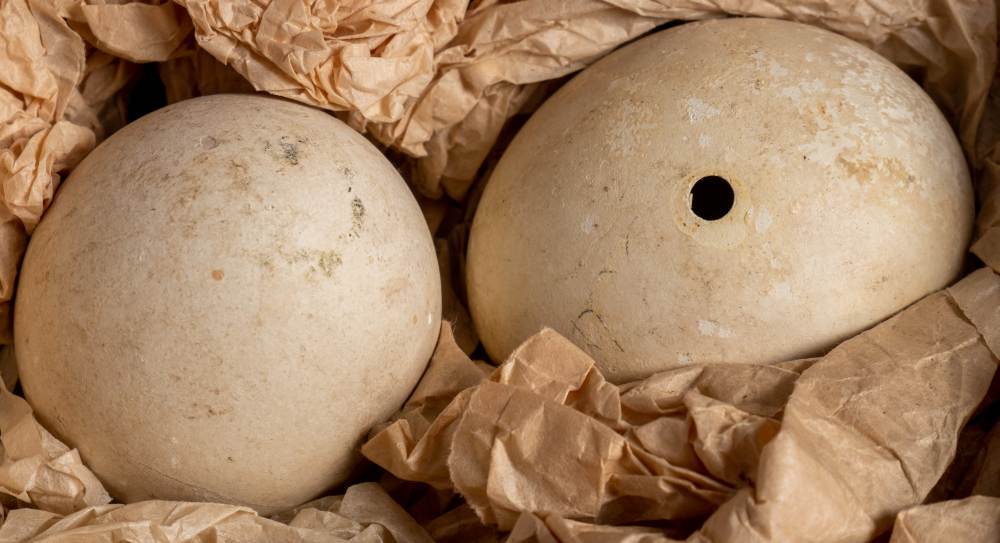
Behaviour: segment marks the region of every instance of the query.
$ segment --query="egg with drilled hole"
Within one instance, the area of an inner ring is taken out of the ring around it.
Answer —
[[[15,351],[25,394],[43,425],[74,448],[117,500],[171,499],[237,503],[268,513],[293,507],[330,489],[349,475],[359,458],[357,448],[368,430],[400,408],[424,370],[438,337],[441,299],[439,270],[430,234],[414,197],[392,165],[363,137],[326,112],[276,98],[247,95],[216,95],[177,103],[147,115],[113,135],[90,154],[66,180],[30,241],[21,274],[15,309]]]
[[[644,38],[591,65],[552,96],[521,129],[492,173],[475,214],[468,253],[467,285],[473,319],[490,357],[500,360],[543,325],[554,328],[588,351],[611,381],[639,379],[669,367],[702,362],[762,363],[818,355],[953,280],[961,271],[973,221],[973,196],[966,164],[952,129],[930,98],[897,67],[862,45],[822,29],[779,20],[727,19],[686,24]]]

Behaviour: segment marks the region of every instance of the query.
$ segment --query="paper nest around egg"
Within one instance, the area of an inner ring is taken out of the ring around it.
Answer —
[[[995,131],[999,102],[988,94],[997,64],[996,11],[991,4],[936,0],[886,11],[869,3],[822,7],[807,2],[671,1],[481,3],[361,3],[349,11],[287,0],[259,4],[190,0],[160,4],[12,0],[0,4],[0,121],[0,177],[4,206],[0,206],[0,295],[6,342],[17,263],[31,232],[64,175],[103,137],[123,124],[127,85],[139,70],[132,62],[157,62],[170,101],[201,94],[255,88],[334,110],[394,152],[423,199],[425,214],[436,233],[446,291],[445,324],[431,365],[401,413],[373,431],[362,452],[385,470],[339,494],[269,519],[230,505],[163,502],[110,505],[110,498],[79,456],[38,425],[24,399],[0,390],[0,428],[3,444],[0,487],[8,497],[0,541],[543,541],[868,541],[882,535],[894,542],[1000,540],[1000,386],[994,384],[1000,345],[1000,140]],[[462,207],[439,196],[474,202],[473,183],[499,154],[509,136],[503,125],[550,93],[555,81],[662,23],[725,15],[779,17],[826,27],[872,47],[920,79],[955,127],[976,177],[980,211],[972,250],[987,266],[817,359],[758,366],[734,364],[686,365],[622,386],[608,384],[585,353],[552,331],[540,331],[497,369],[468,359],[476,340],[459,298],[465,231]],[[8,349],[3,376],[15,380]]]

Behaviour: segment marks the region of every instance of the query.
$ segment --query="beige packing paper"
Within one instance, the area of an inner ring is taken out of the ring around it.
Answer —
[[[974,496],[961,500],[954,500],[916,507],[903,512],[896,518],[890,543],[943,543],[1000,541],[1000,498],[980,496]]]
[[[633,526],[617,526],[599,525],[570,520],[556,515],[537,516],[531,513],[523,513],[510,533],[507,543],[675,543],[679,540],[667,537],[662,531],[653,528]]]
[[[126,505],[109,505],[90,507],[69,515],[64,516],[27,509],[18,509],[11,512],[8,520],[0,529],[0,543],[43,542],[47,543],[94,542],[182,543],[228,541],[248,543],[368,543],[410,541],[417,543],[428,543],[433,540],[373,482],[351,487],[343,498],[304,506],[286,523],[261,517],[251,509],[232,505],[152,501]],[[355,520],[351,515],[359,513],[365,518]],[[386,523],[379,525],[373,519]]]
[[[39,424],[33,415],[30,407],[24,399],[9,392],[5,386],[0,386],[0,441],[3,453],[0,462],[0,492],[15,497],[21,501],[43,510],[59,514],[68,514],[85,507],[108,504],[111,499],[97,478],[83,465],[79,453],[60,442]]]
[[[468,8],[458,0],[438,2],[408,0],[305,3],[301,0],[277,0],[259,5],[201,0],[179,0],[192,15],[199,44],[222,62],[233,67],[261,90],[350,114],[353,126],[369,132],[374,138],[417,159],[411,180],[425,195],[463,198],[506,121],[538,93],[537,83],[574,72],[623,43],[669,21],[726,16],[778,17],[822,26],[869,45],[899,65],[921,75],[924,86],[955,123],[966,149],[972,151],[996,60],[995,8],[986,0],[935,0],[913,3],[872,0],[833,3],[726,0],[529,0],[513,3],[478,1]]]
[[[510,541],[667,541],[691,536],[694,541],[768,540],[864,541],[895,526],[899,537],[992,537],[989,529],[961,532],[989,517],[992,502],[975,499],[918,506],[952,459],[958,432],[979,403],[995,369],[1000,324],[997,275],[982,269],[946,293],[933,295],[878,328],[850,340],[822,359],[764,366],[725,364],[682,367],[621,387],[608,384],[582,352],[549,330],[529,340],[508,363],[495,371],[468,359],[471,329],[446,327],[428,372],[397,419],[375,429],[363,452],[395,475],[463,495],[468,501],[420,525],[373,482],[351,487],[344,496],[325,498],[275,522],[234,506],[161,502],[114,506],[74,453],[35,423],[25,403],[12,395],[0,396],[0,420],[5,448],[0,480],[4,491],[48,510],[14,508],[0,529],[0,541],[219,541],[497,541],[495,526],[512,531]],[[528,0],[514,2],[443,0],[222,2],[198,0],[159,3],[8,0],[0,2],[0,324],[7,331],[16,268],[26,240],[66,171],[125,119],[118,93],[134,72],[131,62],[159,61],[170,99],[247,88],[230,70],[241,73],[255,88],[338,111],[384,145],[412,156],[411,180],[426,196],[463,199],[507,120],[552,90],[543,82],[566,75],[665,21],[731,15],[781,17],[827,27],[871,46],[916,76],[951,119],[973,164],[980,167],[977,256],[1000,270],[1000,152],[992,107],[979,126],[996,61],[996,12],[988,0],[956,0],[769,3],[752,0]],[[997,462],[991,455],[982,460],[976,491],[991,493]],[[626,524],[664,519],[672,520],[656,528]],[[465,317],[455,295],[451,311],[460,321]],[[200,50],[186,39],[193,25]]]
[[[693,540],[699,541],[868,541],[889,528],[897,512],[921,503],[952,459],[958,432],[985,394],[998,364],[996,356],[965,314],[980,315],[1000,308],[1000,276],[983,268],[946,293],[936,293],[874,329],[846,342],[820,360],[762,366],[728,365],[686,366],[619,388],[605,381],[584,353],[552,331],[544,331],[521,346],[488,380],[460,392],[442,389],[441,398],[455,397],[432,424],[412,425],[406,416],[375,435],[363,448],[364,454],[396,475],[459,491],[485,522],[506,530],[526,530],[524,512],[538,515],[530,524],[548,526],[555,517],[560,530],[568,530],[566,520],[582,521],[580,530],[595,530],[589,523],[621,524],[654,519],[704,518],[721,505]],[[452,367],[464,367],[474,379],[474,366],[453,350]],[[780,428],[773,417],[783,411]]]

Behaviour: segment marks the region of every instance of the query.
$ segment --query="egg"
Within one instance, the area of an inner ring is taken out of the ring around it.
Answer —
[[[717,362],[764,363],[817,355],[952,281],[961,271],[973,221],[973,196],[964,156],[948,123],[929,97],[904,72],[868,48],[826,30],[781,20],[723,19],[681,25],[640,39],[593,64],[556,92],[520,130],[492,173],[477,209],[470,235],[466,281],[473,318],[489,356],[502,361],[518,344],[544,326],[552,327],[585,349],[613,382],[627,382],[677,365]]]
[[[249,95],[215,95],[173,104],[137,120],[103,142],[70,174],[31,239],[21,271],[15,310],[15,346],[24,394],[45,427],[76,449],[116,499],[127,502],[151,499],[212,501],[248,505],[265,514],[293,507],[328,490],[348,477],[359,460],[358,447],[368,430],[400,408],[425,369],[439,333],[441,304],[440,276],[431,236],[415,199],[391,163],[363,137],[326,112],[280,99]]]

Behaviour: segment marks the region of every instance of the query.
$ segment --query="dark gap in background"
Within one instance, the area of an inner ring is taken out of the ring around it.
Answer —
[[[131,87],[127,94],[127,119],[130,123],[147,114],[163,107],[167,104],[165,89],[159,74],[159,65],[155,63],[140,64],[140,74]]]

